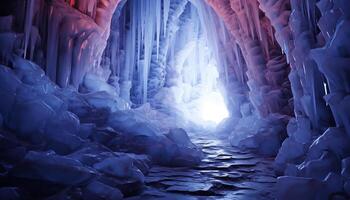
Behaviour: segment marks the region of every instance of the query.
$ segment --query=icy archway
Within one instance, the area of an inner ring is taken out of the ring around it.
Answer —
[[[182,17],[185,19],[174,39],[175,42],[170,46],[170,52],[172,52],[168,57],[167,68],[166,87],[160,89],[159,93],[155,95],[154,101],[162,102],[163,106],[171,107],[179,111],[179,115],[186,121],[205,127],[214,126],[229,116],[229,114],[223,94],[222,80],[220,80],[219,70],[224,68],[222,60],[227,58],[219,55],[219,47],[218,34],[210,34],[217,26],[218,19],[212,19],[215,17],[211,11],[206,5],[199,1],[193,1],[187,5]],[[170,95],[173,99],[163,98]],[[224,32],[224,27],[221,27]]]
[[[230,40],[225,27],[210,7],[203,1],[194,0],[190,1],[173,0],[161,1],[141,1],[133,0],[120,4],[115,13],[112,21],[111,34],[102,63],[110,66],[104,67],[112,69],[112,75],[119,77],[120,96],[136,105],[141,105],[149,103],[155,108],[164,111],[185,123],[209,126],[216,124],[229,116],[226,87],[228,82],[228,59],[222,44]]]

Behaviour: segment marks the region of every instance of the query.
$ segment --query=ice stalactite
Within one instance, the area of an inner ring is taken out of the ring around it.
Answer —
[[[242,55],[241,49],[239,48],[238,44],[234,44],[234,54],[236,58],[237,62],[237,67],[235,67],[233,68],[237,71],[236,73],[239,78],[238,79],[241,83],[245,83],[246,77],[245,79],[246,74],[245,76],[244,63],[244,59]]]
[[[167,31],[167,26],[168,22],[167,24],[169,14],[170,6],[170,1],[172,0],[163,0],[163,17],[162,15],[163,19],[163,34],[165,35]]]
[[[31,36],[33,19],[34,13],[34,0],[27,0],[26,3],[25,21],[24,26],[24,58],[28,57],[27,56],[29,41]]]
[[[184,11],[189,0],[182,0],[170,1],[170,4],[168,6],[169,0],[164,0],[163,2],[165,7],[170,6],[164,11],[166,11],[165,15],[168,16],[168,19],[164,21],[166,27],[166,31],[163,35],[160,40],[159,54],[158,59],[155,55],[156,51],[153,51],[153,54],[151,62],[151,66],[149,74],[148,87],[148,98],[151,98],[164,86],[165,82],[167,63],[167,58],[169,51],[169,49],[179,28],[179,25],[181,22],[180,16]]]
[[[161,1],[156,1],[155,10],[156,8],[156,17],[155,15],[156,19],[156,56],[158,60],[159,54],[159,50],[160,42],[161,32],[162,22],[161,24],[162,14],[162,9],[161,5],[162,7]]]
[[[214,55],[215,59],[218,63],[216,64],[220,67],[219,71],[220,69],[223,72],[227,71],[226,54],[220,52],[220,37],[217,37],[221,34],[218,32],[220,23],[218,23],[219,19],[215,19],[216,16],[212,9],[202,2],[194,0],[192,2],[195,6],[198,12],[199,17],[202,29],[203,27],[204,37],[207,38],[208,45]],[[225,29],[221,29],[221,32],[225,32]]]
[[[227,99],[224,99],[221,93],[229,82],[236,79],[236,74],[228,72],[235,61],[234,56],[227,60],[226,56],[230,54],[227,50],[232,38],[228,36],[226,28],[213,11],[202,1],[191,0],[184,8],[179,17],[176,28],[172,34],[174,38],[168,44],[166,87],[160,89],[151,101],[152,105],[163,110],[178,110],[171,115],[179,116],[188,125],[194,123],[193,127],[213,127],[224,118],[228,116],[226,108]],[[212,112],[217,108],[217,112],[214,116]],[[168,19],[168,23],[172,20]]]
[[[116,53],[109,52],[109,47],[115,46],[117,52],[124,52],[123,55],[118,54],[119,62],[125,67],[120,70],[120,80],[121,94],[123,98],[128,100],[130,95],[132,101],[137,104],[145,103],[149,97],[153,96],[164,84],[166,63],[168,48],[173,36],[177,30],[177,21],[187,3],[187,0],[172,1],[168,0],[162,1],[127,1],[125,6],[121,6],[124,10],[120,19],[115,15],[111,29],[119,29],[118,35],[112,34],[120,41],[121,45],[111,44],[112,40],[110,37],[104,59],[107,60]],[[120,21],[122,17],[124,20]],[[131,93],[129,92],[131,86]]]
[[[144,36],[143,40],[144,44],[144,48],[143,50],[144,52],[143,67],[141,67],[142,75],[141,81],[142,89],[142,103],[146,103],[147,102],[148,82],[149,73],[153,48],[154,42],[154,37],[156,25],[157,20],[156,17],[157,16],[152,13],[156,3],[155,2],[157,1],[148,0],[150,1],[145,1],[145,5],[146,4],[144,8],[145,16],[141,16],[141,18],[144,18],[144,31],[143,29]]]
[[[98,0],[88,0],[90,1],[84,0],[78,0],[77,2],[76,0],[76,5],[75,7],[82,12],[87,15],[91,17],[91,18],[95,18],[96,14],[96,12]]]
[[[24,29],[24,35],[23,46],[25,57],[34,60],[42,65],[50,79],[64,87],[71,85],[78,89],[86,73],[91,72],[96,74],[106,81],[110,73],[109,69],[100,69],[100,63],[103,51],[109,34],[111,17],[115,9],[119,2],[119,0],[104,1],[104,3],[97,1],[87,1],[82,0],[78,1],[27,1],[26,6],[26,15],[23,19]],[[16,16],[19,21],[22,16]],[[48,44],[43,44],[46,40]]]
[[[51,80],[55,82],[56,80],[56,70],[58,50],[57,44],[58,45],[59,24],[62,17],[62,14],[55,14],[54,9],[55,9],[53,5],[50,5],[49,10],[49,14],[48,19],[49,17],[47,40],[46,62],[46,68],[45,70],[48,76]],[[68,85],[68,82],[66,85],[65,82],[67,81],[63,81],[63,87]],[[65,78],[69,79],[71,77],[69,76]]]
[[[288,84],[278,89],[275,85],[271,85],[267,78],[271,79],[270,75],[265,73],[270,71],[267,67],[271,55],[278,47],[273,43],[274,39],[271,34],[272,30],[271,23],[264,16],[260,14],[261,10],[259,8],[257,1],[249,1],[245,0],[241,1],[236,0],[226,1],[206,0],[222,18],[231,33],[234,37],[241,49],[248,68],[247,74],[249,87],[251,92],[250,97],[252,103],[261,116],[266,116],[271,113],[289,114],[288,107],[288,101],[290,97],[288,93],[281,92],[288,89]],[[287,65],[282,65],[285,67],[278,70],[287,71]],[[278,106],[272,106],[274,101],[279,101]],[[285,75],[285,81],[288,82]],[[269,93],[268,96],[264,94]]]

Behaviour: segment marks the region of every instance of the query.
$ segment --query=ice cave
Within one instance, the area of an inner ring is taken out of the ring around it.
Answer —
[[[350,200],[350,0],[9,0],[0,3],[0,200],[7,200],[273,200]]]

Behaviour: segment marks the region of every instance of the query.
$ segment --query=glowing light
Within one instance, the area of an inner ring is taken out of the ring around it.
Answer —
[[[215,91],[203,96],[199,99],[199,108],[200,116],[203,121],[212,122],[216,124],[220,123],[225,118],[229,117],[229,113],[227,109],[226,105],[222,96],[219,92]]]

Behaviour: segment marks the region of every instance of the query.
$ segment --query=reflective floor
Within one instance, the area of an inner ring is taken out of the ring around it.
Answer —
[[[272,166],[273,158],[264,158],[248,152],[244,152],[229,145],[228,141],[218,139],[211,135],[202,135],[198,136],[193,134],[191,138],[194,143],[202,147],[204,154],[202,164],[194,168],[169,168],[154,166],[148,175],[145,180],[147,187],[140,196],[128,198],[128,200],[162,199],[166,200],[171,199],[187,200],[208,199],[232,200],[267,199],[274,199],[274,186],[276,179]]]

